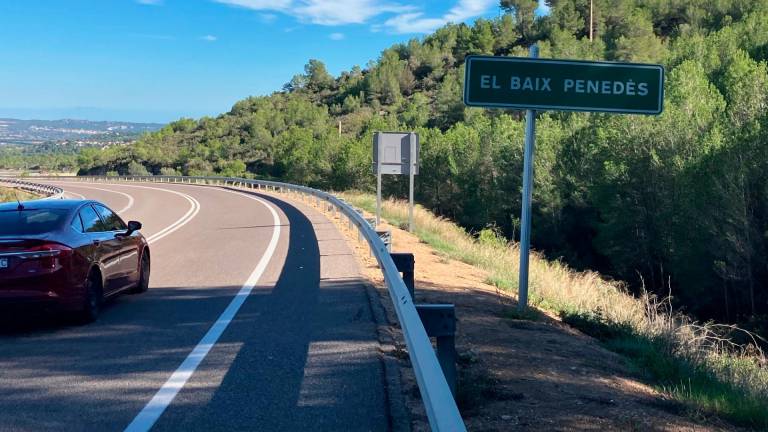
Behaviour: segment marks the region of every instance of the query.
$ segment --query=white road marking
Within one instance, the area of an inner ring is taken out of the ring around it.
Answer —
[[[159,191],[171,193],[185,198],[191,205],[188,211],[180,218],[177,221],[158,232],[148,237],[147,238],[147,242],[151,244],[167,236],[181,228],[192,220],[199,212],[201,208],[200,203],[193,197],[187,194],[170,189],[152,187],[148,186],[121,184],[113,184],[113,185],[129,187]]]
[[[87,199],[84,195],[70,191],[65,191],[65,194],[73,196],[75,198],[83,199]]]
[[[179,229],[191,221],[199,212],[201,207],[199,202],[194,198],[189,195],[174,191],[168,190],[166,191],[172,192],[181,196],[188,200],[191,204],[190,208],[184,216],[171,225],[147,238],[147,242],[151,244],[167,236]]]
[[[77,187],[85,189],[97,190],[107,192],[118,194],[123,196],[128,199],[128,204],[123,208],[119,210],[116,210],[116,213],[121,214],[129,210],[134,204],[134,197],[126,193],[114,190],[100,188],[88,186],[82,186],[78,185]],[[87,199],[83,195],[68,191],[66,193],[77,195],[84,199]]]
[[[180,218],[172,224],[160,231],[152,235],[147,238],[148,243],[153,243],[167,236],[176,231],[188,223],[199,213],[201,206],[199,202],[192,196],[170,189],[160,188],[130,184],[125,184],[101,183],[106,185],[121,186],[145,189],[173,193],[186,199],[191,205],[190,209]],[[101,189],[112,192],[121,193],[105,189]],[[100,189],[96,188],[90,187],[91,189]],[[62,181],[58,183],[66,183]],[[90,188],[85,186],[81,186],[83,187]]]
[[[281,231],[279,217],[273,206],[263,199],[254,196],[236,192],[226,191],[250,198],[266,206],[272,214],[274,224],[272,236],[266,250],[248,279],[226,308],[195,347],[181,364],[154,396],[126,428],[124,432],[144,432],[149,431],[187,382],[226,329],[261,277],[275,252]]]

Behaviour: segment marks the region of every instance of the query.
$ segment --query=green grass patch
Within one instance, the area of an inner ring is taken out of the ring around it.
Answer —
[[[486,278],[485,283],[492,285],[503,291],[510,291],[517,290],[518,286],[518,282],[504,277],[496,274],[491,274]]]
[[[505,318],[516,320],[535,321],[544,321],[545,316],[542,312],[537,309],[533,308],[526,308],[526,310],[522,311],[515,307],[513,308],[508,308],[502,313]]]
[[[630,366],[659,390],[684,405],[692,416],[697,417],[717,416],[728,419],[737,424],[762,429],[768,428],[768,398],[753,394],[731,383],[721,380],[714,371],[717,368],[690,361],[683,356],[674,354],[669,343],[660,338],[652,338],[638,334],[629,326],[609,322],[598,313],[560,313],[563,321],[600,341],[608,349],[623,355]],[[752,368],[759,367],[749,360],[721,357],[719,361],[728,363],[721,365],[730,368]]]

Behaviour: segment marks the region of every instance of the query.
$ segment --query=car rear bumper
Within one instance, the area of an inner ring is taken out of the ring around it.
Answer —
[[[75,286],[67,282],[65,271],[61,270],[52,273],[23,278],[0,278],[0,306],[52,306],[67,309],[77,309],[82,303],[84,286]]]

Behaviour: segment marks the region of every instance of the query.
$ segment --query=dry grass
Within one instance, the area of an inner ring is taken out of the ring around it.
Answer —
[[[38,198],[38,196],[25,191],[19,190],[19,189],[0,186],[0,202],[9,202],[16,201],[18,196],[18,199],[22,201],[31,200]]]
[[[638,298],[630,295],[621,283],[609,280],[594,272],[576,272],[560,262],[548,260],[535,252],[530,258],[529,295],[532,305],[558,314],[567,322],[604,341],[609,348],[625,354],[646,373],[652,376],[659,387],[672,397],[685,403],[699,414],[716,414],[750,426],[768,429],[768,364],[757,343],[738,345],[731,342],[734,333],[743,331],[733,326],[710,323],[700,324],[672,310],[670,301],[647,293]],[[509,293],[516,294],[519,263],[519,250],[516,244],[508,242],[490,230],[485,230],[476,237],[469,234],[451,221],[437,217],[421,206],[416,206],[414,213],[415,235],[444,255],[478,267],[488,272],[488,282]],[[382,205],[382,216],[395,225],[403,226],[408,220],[407,203],[387,199]],[[375,211],[375,198],[369,194],[346,192],[339,195],[354,205],[369,211]],[[756,336],[743,332],[750,338]]]
[[[529,279],[530,298],[533,304],[558,312],[562,310],[573,311],[603,311],[605,318],[613,322],[630,323],[635,327],[646,321],[645,305],[628,295],[619,283],[608,281],[595,272],[575,272],[562,263],[549,261],[534,252],[530,260]],[[454,258],[486,270],[489,274],[489,282],[505,290],[517,291],[519,266],[519,251],[517,244],[509,243],[498,236],[483,232],[478,240],[451,221],[437,217],[422,207],[417,205],[414,212],[414,221],[416,233],[421,239]],[[382,207],[383,216],[396,225],[401,224],[408,219],[407,204],[392,200],[385,200]],[[366,194],[346,192],[341,194],[344,199],[367,210],[373,210],[374,198]]]

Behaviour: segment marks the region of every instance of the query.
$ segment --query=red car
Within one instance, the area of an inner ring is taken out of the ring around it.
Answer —
[[[96,201],[78,200],[41,200],[19,203],[0,203],[0,304],[49,304],[74,314],[83,322],[91,322],[98,317],[104,299],[126,291],[143,292],[148,289],[150,273],[150,253],[147,241],[140,232],[141,223],[133,221],[126,223],[105,205]]]

